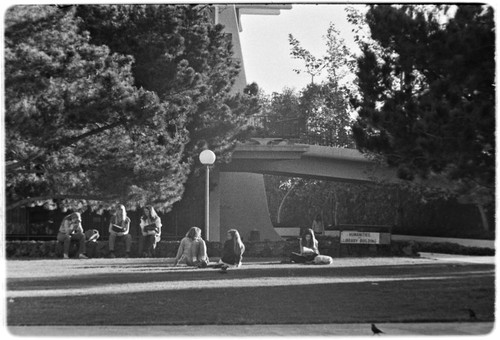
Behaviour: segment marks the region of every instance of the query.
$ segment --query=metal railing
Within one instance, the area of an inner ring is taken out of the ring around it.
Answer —
[[[254,134],[255,137],[268,138],[281,138],[296,142],[307,144],[327,146],[335,146],[334,139],[331,134],[319,134],[309,131],[305,119],[300,117],[282,119],[272,116],[261,115],[259,116],[250,116],[247,123],[255,129]]]
[[[249,118],[248,124],[256,129],[255,132],[258,137],[265,137],[288,138],[298,138],[305,129],[305,124],[301,123],[300,118],[295,118],[281,119],[271,116],[253,116]]]

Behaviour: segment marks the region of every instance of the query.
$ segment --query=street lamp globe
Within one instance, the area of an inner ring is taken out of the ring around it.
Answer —
[[[214,164],[216,157],[216,155],[210,150],[205,150],[200,153],[199,158],[200,162],[204,165],[210,165]]]

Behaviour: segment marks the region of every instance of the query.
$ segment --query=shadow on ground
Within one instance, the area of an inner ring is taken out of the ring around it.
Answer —
[[[472,264],[434,263],[346,267],[324,266],[284,265],[276,263],[252,263],[223,275],[214,269],[173,268],[163,261],[134,259],[134,261],[115,260],[97,261],[15,261],[8,266],[7,287],[7,325],[182,325],[189,324],[212,325],[235,324],[311,324],[389,322],[425,322],[450,321],[473,322],[494,320],[494,265]],[[469,317],[468,307],[475,310],[476,318]],[[25,274],[31,267],[32,275]]]

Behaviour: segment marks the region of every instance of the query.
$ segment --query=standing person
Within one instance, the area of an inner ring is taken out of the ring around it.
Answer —
[[[144,207],[143,212],[144,213],[141,217],[140,225],[141,231],[141,236],[139,244],[139,254],[145,257],[151,257],[156,247],[157,242],[159,242],[161,238],[161,229],[162,225],[161,220],[152,206],[149,205]]]
[[[306,229],[299,240],[300,253],[292,252],[291,257],[291,261],[297,263],[301,263],[312,262],[315,257],[319,255],[318,242],[315,237],[313,229]]]
[[[190,266],[207,267],[209,261],[207,253],[207,249],[205,241],[201,237],[201,229],[196,227],[190,228],[185,237],[181,240],[175,260],[174,265],[175,267],[180,263],[184,263]]]
[[[132,241],[132,237],[129,233],[130,225],[130,220],[127,216],[125,206],[120,204],[115,208],[115,214],[111,217],[110,221],[109,230],[109,249],[111,259],[116,257],[114,252],[115,248],[115,243],[117,238],[124,239],[126,247],[126,257],[130,257],[130,253]]]
[[[318,235],[322,235],[324,232],[324,224],[322,220],[321,214],[317,214],[314,220],[313,221],[311,228],[317,236]]]
[[[61,224],[58,232],[57,239],[59,242],[63,242],[63,258],[68,260],[69,256],[69,251],[71,240],[77,240],[79,243],[78,258],[83,259],[88,257],[84,255],[85,251],[85,237],[81,223],[82,222],[80,213],[74,212],[64,217]]]
[[[220,268],[225,271],[230,267],[240,267],[242,262],[242,256],[245,250],[245,247],[241,239],[239,232],[235,229],[228,230],[226,240],[223,247],[222,256],[218,264],[213,267]]]

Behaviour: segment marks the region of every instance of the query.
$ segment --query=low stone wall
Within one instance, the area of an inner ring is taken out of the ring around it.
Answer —
[[[386,256],[415,256],[418,249],[415,243],[407,242],[392,242],[391,244],[377,245],[345,244],[339,245],[339,237],[318,237],[320,254],[335,257],[363,257]],[[25,258],[62,258],[62,244],[54,240],[49,241],[6,241],[5,253],[8,259]],[[245,242],[246,249],[244,257],[259,257],[288,259],[291,252],[298,252],[298,239],[293,239],[279,241],[249,241]],[[175,257],[179,246],[179,241],[168,241],[162,240],[157,245],[155,257],[168,258]],[[91,257],[103,258],[109,255],[108,243],[105,239],[87,246],[87,254]],[[218,242],[207,242],[207,250],[210,258],[217,258],[221,256],[223,243]],[[125,256],[125,246],[124,242],[117,241],[115,245],[115,253],[117,257]],[[138,243],[135,239],[132,244],[131,256],[137,256]],[[74,243],[70,250],[70,256],[75,256],[78,244]]]

